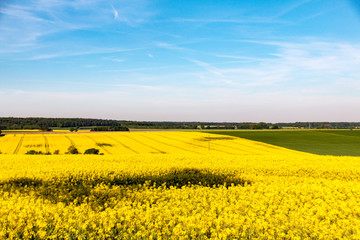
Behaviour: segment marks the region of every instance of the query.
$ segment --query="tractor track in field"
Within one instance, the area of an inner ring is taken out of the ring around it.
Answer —
[[[64,137],[68,139],[73,147],[75,147],[75,144],[72,139],[69,139],[71,138],[65,135]]]
[[[165,143],[161,141],[151,138],[147,136],[141,135],[142,136],[145,138],[146,138],[159,143],[162,144],[172,147],[183,150],[184,151],[193,152],[191,153],[201,154],[201,153],[191,150],[184,148],[174,145],[167,143]]]
[[[264,149],[264,147],[269,148],[273,148],[277,150],[280,150],[276,147],[267,146],[270,144],[264,144],[261,142],[256,141],[252,140],[246,139],[247,140],[254,142],[258,145],[263,147],[259,147],[251,146],[237,142],[234,142],[235,145],[241,146],[243,147],[252,149],[256,151],[261,151],[265,152],[270,153],[271,151],[267,149]],[[233,147],[224,145],[217,143],[213,143],[216,145],[217,145],[229,148],[236,149],[234,150],[246,151],[241,148]],[[252,153],[254,153],[250,151],[248,151],[246,152]]]
[[[247,150],[242,149],[244,148],[238,148],[233,146],[229,146],[217,143],[216,143],[213,141],[211,141],[211,144],[218,146],[224,147],[236,150],[238,150],[249,153],[254,154],[254,152]],[[235,145],[241,146],[246,148],[250,148],[257,151],[261,150],[262,151],[266,152],[270,152],[269,150],[265,150],[261,148],[252,146],[249,146],[241,143],[235,142],[232,143]],[[221,151],[222,152],[227,153],[229,153],[230,152]],[[219,149],[214,151],[220,151]],[[180,141],[182,140],[178,140],[176,141]],[[234,141],[236,138],[235,136]],[[200,146],[203,147],[205,146]],[[176,140],[175,138],[174,140]],[[267,147],[266,145],[265,147]]]
[[[137,152],[137,151],[122,143],[118,140],[108,135],[106,135],[107,137],[118,143],[124,147],[128,149],[137,154],[139,154],[139,152]]]
[[[45,148],[47,153],[51,152],[50,151],[49,144],[47,137],[44,135],[42,135],[44,139],[45,143]]]
[[[112,155],[114,155],[109,151],[103,146],[99,146],[97,141],[91,137],[89,136],[87,136],[88,138],[95,142],[95,144],[103,149],[107,154]]]
[[[15,149],[13,154],[18,154],[19,151],[22,145],[25,135],[22,135],[17,145],[16,149]]]
[[[212,149],[211,149],[209,145],[208,147],[193,143],[192,143],[185,141],[181,140],[168,137],[167,137],[160,135],[158,136],[163,136],[161,137],[166,138],[172,140],[181,142],[187,144],[197,146],[202,148],[206,148],[212,151],[217,151],[222,153],[231,154],[235,154],[230,152],[220,150]],[[216,144],[212,142],[212,144],[217,145],[219,144]]]
[[[158,152],[159,153],[165,153],[167,152],[158,149],[142,142],[135,139],[131,137],[124,134],[123,136],[124,136],[138,143],[140,143],[140,144],[152,149]]]

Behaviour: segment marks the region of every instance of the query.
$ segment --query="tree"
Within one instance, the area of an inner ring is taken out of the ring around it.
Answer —
[[[70,130],[69,128],[70,132],[77,132],[78,131],[78,127],[73,128],[75,127],[70,127]]]
[[[267,123],[263,122],[259,122],[258,125],[261,126],[262,129],[269,129],[269,125]]]
[[[28,151],[24,154],[31,155],[41,155],[44,153],[42,151],[30,150]]]
[[[270,128],[272,129],[279,129],[279,126],[277,125],[275,125]]]
[[[240,129],[251,129],[252,127],[253,126],[249,123],[242,123],[238,124],[237,128]]]
[[[75,146],[71,146],[68,148],[68,152],[66,153],[71,154],[79,154],[79,151],[78,150]]]
[[[93,154],[98,155],[99,153],[99,149],[91,148],[89,149],[88,149],[83,153],[86,154]]]
[[[95,127],[91,128],[90,132],[91,131],[128,131],[130,130],[126,127],[122,126],[101,126],[99,127]]]
[[[253,129],[269,129],[269,125],[267,123],[263,122],[259,122],[258,124],[254,124],[250,127]]]
[[[251,124],[251,129],[262,129],[262,127],[258,124],[253,124],[252,126]]]
[[[43,126],[39,129],[42,131],[49,132],[49,131],[53,131],[53,130],[46,126]]]

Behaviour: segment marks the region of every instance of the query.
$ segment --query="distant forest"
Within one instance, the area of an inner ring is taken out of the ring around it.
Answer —
[[[0,119],[0,130],[13,129],[32,129],[55,128],[69,128],[73,127],[80,128],[88,128],[105,126],[134,128],[143,129],[265,129],[290,128],[333,129],[345,129],[360,128],[360,122],[306,122],[284,123],[268,123],[262,122],[258,123],[252,122],[191,122],[145,121],[106,120],[100,119],[74,118],[20,118],[4,117]]]

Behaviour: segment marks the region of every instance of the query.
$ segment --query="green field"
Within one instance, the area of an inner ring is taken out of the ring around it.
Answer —
[[[229,135],[267,143],[283,147],[306,152],[323,155],[348,156],[360,156],[360,130],[283,130],[239,130],[235,131],[208,131],[208,133]]]

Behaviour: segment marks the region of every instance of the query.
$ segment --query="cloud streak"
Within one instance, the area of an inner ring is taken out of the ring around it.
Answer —
[[[111,6],[113,11],[114,19],[118,19],[119,18],[119,14],[118,11],[113,7],[115,6]]]
[[[298,1],[295,3],[283,9],[277,14],[272,18],[280,18],[291,12],[304,5],[310,2],[312,0],[301,0],[303,1]]]
[[[26,0],[22,5],[9,2],[0,8],[0,13],[2,16],[0,20],[0,29],[1,33],[0,40],[0,52],[7,53],[25,52],[44,47],[44,39],[75,31],[101,29],[115,22],[124,23],[128,26],[135,26],[145,21],[151,14],[147,9],[147,3],[143,1],[137,5],[130,1],[119,2],[113,0],[109,1],[97,0],[90,1],[78,0],[71,1],[69,0],[59,1],[55,0],[30,2]],[[116,7],[121,5],[121,11]],[[46,53],[43,55],[48,55],[51,53]]]
[[[32,56],[32,57],[20,59],[23,60],[40,60],[58,58],[64,57],[79,56],[87,55],[106,54],[110,54],[124,52],[128,52],[137,51],[140,49],[111,49],[113,48],[108,49],[104,48],[105,49],[95,49],[94,47],[94,49],[90,51],[76,52],[61,52],[50,54]],[[118,62],[122,62],[125,60],[121,59],[111,59],[113,61]]]
[[[340,42],[327,42],[315,41],[299,43],[289,42],[250,41],[254,44],[268,45],[276,47],[274,52],[270,54],[265,58],[256,58],[244,56],[221,55],[215,54],[219,61],[212,60],[212,63],[191,59],[186,59],[206,70],[198,73],[201,79],[208,84],[215,86],[226,86],[230,88],[239,87],[245,87],[249,90],[256,87],[258,91],[265,91],[278,89],[282,89],[288,92],[290,87],[302,91],[307,94],[312,94],[306,91],[310,86],[316,87],[321,86],[323,90],[320,94],[339,94],[344,93],[355,94],[352,88],[357,85],[350,84],[339,87],[339,79],[347,79],[347,82],[357,82],[360,77],[360,45]],[[222,63],[223,58],[246,60],[247,65],[243,66],[243,62],[233,62],[232,67]]]

